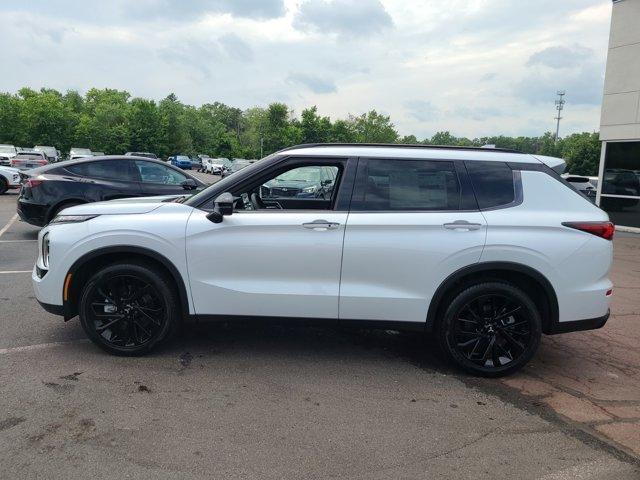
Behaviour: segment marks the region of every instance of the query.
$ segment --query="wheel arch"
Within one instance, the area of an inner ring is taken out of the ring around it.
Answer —
[[[133,261],[137,260],[160,268],[172,278],[176,286],[180,303],[180,309],[184,319],[189,315],[189,299],[185,282],[179,270],[169,259],[153,250],[143,247],[123,245],[100,248],[89,252],[85,254],[74,262],[65,276],[65,283],[71,274],[66,297],[63,285],[63,304],[65,321],[77,315],[77,305],[82,285],[88,280],[91,274],[101,267],[120,260]]]
[[[60,209],[60,207],[66,204],[71,203],[82,204],[89,203],[85,198],[81,197],[68,197],[61,200],[50,206],[47,212],[45,220],[45,224],[49,223],[53,218],[53,214]]]
[[[427,315],[426,324],[427,332],[435,329],[449,300],[458,293],[468,286],[480,280],[485,281],[490,280],[508,282],[520,288],[531,297],[538,308],[542,319],[542,329],[544,333],[550,333],[559,320],[559,312],[557,296],[552,284],[542,273],[531,267],[513,262],[484,262],[464,267],[458,270],[445,279],[437,289],[430,303]]]

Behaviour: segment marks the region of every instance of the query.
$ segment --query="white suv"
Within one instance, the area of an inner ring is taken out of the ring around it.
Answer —
[[[319,321],[329,325],[348,325],[434,332],[448,357],[465,370],[490,377],[511,373],[524,365],[535,354],[541,335],[598,328],[608,320],[612,284],[608,276],[612,260],[613,226],[605,213],[560,178],[563,160],[491,149],[358,145],[307,145],[280,151],[233,174],[188,199],[151,198],[93,203],[65,209],[39,235],[39,253],[32,277],[37,298],[47,311],[71,318],[78,315],[88,337],[111,354],[142,355],[167,338],[184,319],[239,321],[245,319]],[[328,179],[309,189],[309,166],[329,170]]]

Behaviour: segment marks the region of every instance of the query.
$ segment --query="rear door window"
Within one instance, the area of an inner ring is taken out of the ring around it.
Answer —
[[[470,161],[465,163],[480,209],[494,208],[511,204],[515,199],[515,188],[514,184],[513,171],[506,163],[500,162]]]
[[[461,189],[454,163],[447,161],[369,159],[368,159],[359,171],[356,189],[352,203],[351,210],[360,211],[440,211],[459,210],[461,201]]]
[[[130,170],[130,161],[126,160],[115,160],[111,160],[92,162],[85,162],[72,165],[67,167],[68,170],[77,175],[92,178],[99,178],[122,181],[137,181],[136,175]]]

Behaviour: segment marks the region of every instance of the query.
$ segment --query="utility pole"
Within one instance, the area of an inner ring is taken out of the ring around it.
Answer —
[[[557,142],[559,137],[559,131],[560,121],[562,118],[561,114],[565,103],[564,96],[566,92],[564,90],[560,91],[557,91],[558,98],[555,102],[555,107],[558,113],[556,117],[553,118],[557,120],[556,132],[554,142]]]
[[[264,139],[261,135],[260,140],[260,158],[263,158],[263,151],[264,143]]]

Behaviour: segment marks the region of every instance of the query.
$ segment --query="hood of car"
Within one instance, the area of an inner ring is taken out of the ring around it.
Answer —
[[[21,171],[18,169],[13,167],[1,166],[0,167],[0,171],[4,172],[6,174],[17,174]]]
[[[131,201],[120,201],[122,200],[90,203],[75,206],[64,210],[64,215],[108,215],[131,214],[141,214],[148,213],[158,208],[163,205],[163,201],[158,199],[160,197],[148,197],[145,201],[141,201],[145,199],[135,199]]]

